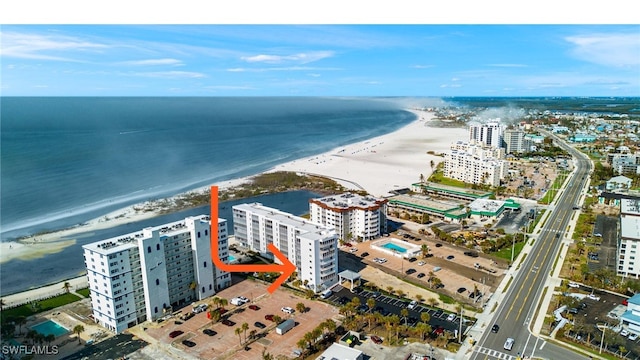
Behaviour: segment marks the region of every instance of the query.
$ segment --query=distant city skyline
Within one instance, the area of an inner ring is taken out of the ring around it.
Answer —
[[[3,25],[0,34],[1,92],[3,96],[435,96],[640,96],[640,25]]]

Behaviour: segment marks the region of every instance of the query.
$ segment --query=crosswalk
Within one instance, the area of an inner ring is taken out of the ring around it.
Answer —
[[[495,350],[479,346],[474,349],[475,352],[486,355],[491,356],[491,358],[499,359],[504,360],[515,360],[516,358],[517,357],[504,353]]]

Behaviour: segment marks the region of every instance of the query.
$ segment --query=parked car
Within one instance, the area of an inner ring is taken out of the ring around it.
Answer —
[[[192,341],[188,340],[184,340],[183,339],[182,344],[188,347],[192,347],[196,346],[196,343]]]
[[[417,276],[417,278],[422,278],[426,276],[426,274],[424,273],[419,273]]]
[[[416,272],[416,270],[412,268],[409,269],[404,272],[408,275],[412,274]]]
[[[438,247],[442,247],[443,246],[442,243],[436,243],[436,245],[434,246]]]
[[[417,306],[417,302],[416,300],[412,300],[408,306],[408,309],[413,309]]]
[[[361,254],[361,258],[362,256],[363,258],[368,256],[370,254],[368,252],[364,252]]]
[[[467,289],[465,287],[461,287],[457,289],[457,293],[461,294],[464,293]]]
[[[437,335],[442,335],[444,332],[444,328],[442,327],[438,327],[432,332]]]
[[[629,335],[629,331],[625,329],[623,329],[620,333],[621,336],[625,337]]]
[[[445,319],[448,321],[454,321],[456,319],[456,315],[454,314],[449,314],[449,316]]]
[[[355,248],[350,249],[350,252],[353,253],[357,252],[358,250],[358,249],[354,247]]]
[[[479,254],[477,252],[471,251],[468,251],[464,252],[464,255],[472,257],[479,257]]]
[[[266,328],[266,325],[260,322],[256,321],[254,324],[255,327],[262,329]]]
[[[282,311],[288,314],[293,314],[295,310],[293,308],[289,307],[282,307],[281,310]]]
[[[381,338],[375,335],[374,335],[369,338],[376,344],[380,344],[384,341]]]
[[[181,330],[176,330],[172,331],[169,335],[170,338],[175,338],[183,334],[184,332]]]
[[[209,336],[213,336],[217,335],[217,332],[211,329],[205,329],[204,328],[203,333]]]
[[[638,335],[634,333],[631,333],[628,337],[629,340],[634,341],[638,339]]]
[[[236,323],[228,319],[224,319],[223,321],[222,319],[222,324],[226,325],[227,326],[234,326],[235,324]]]
[[[409,258],[411,259],[408,259],[409,262],[413,262],[417,261],[417,258],[413,257]]]
[[[592,292],[592,294],[587,295],[587,299],[588,298],[592,300],[599,301],[600,299],[600,297],[596,295],[595,296]]]
[[[248,308],[255,311],[260,310],[260,307],[256,305],[250,305]]]
[[[269,314],[265,315],[265,320],[269,321],[273,321],[274,317],[274,315],[272,314]]]
[[[577,283],[573,282],[569,282],[568,286],[572,288],[578,288],[581,286]]]
[[[417,263],[419,264],[417,265],[422,266],[426,264],[426,262],[425,261],[421,261]]]
[[[450,255],[445,259],[450,260],[452,260],[456,257],[454,255]]]

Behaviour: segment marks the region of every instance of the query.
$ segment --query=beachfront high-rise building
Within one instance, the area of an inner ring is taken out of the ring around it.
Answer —
[[[503,126],[498,122],[490,122],[486,123],[481,124],[477,123],[470,124],[469,129],[469,140],[479,142],[489,146],[498,147],[496,148],[503,147]]]
[[[386,232],[387,228],[386,213],[388,199],[382,199],[350,193],[346,193],[339,195],[334,195],[310,200],[310,213],[312,222],[319,223],[336,230],[339,239],[349,241],[353,239],[368,240],[374,239],[380,237],[382,232]]]
[[[211,261],[210,216],[200,215],[183,220],[144,229],[140,231],[88,244],[83,246],[84,256],[95,322],[116,333],[142,322],[156,320],[172,310],[213,295],[219,290],[229,286],[232,282],[229,273],[217,269]],[[220,258],[223,262],[228,262],[228,245],[226,220],[218,219],[218,231],[217,238]]]
[[[502,160],[504,156],[504,149],[492,147],[476,143],[467,143],[459,141],[452,144],[451,149],[445,155],[444,176],[473,184],[484,184],[492,186],[499,186],[501,180],[506,177],[508,169],[508,162]]]
[[[621,199],[620,206],[620,213],[619,238],[617,250],[617,257],[618,261],[617,268],[617,274],[626,277],[640,278],[640,200],[636,199]]]
[[[267,245],[271,243],[296,266],[299,279],[310,289],[316,292],[320,292],[336,284],[338,280],[338,238],[336,231],[325,226],[257,203],[233,205],[234,236],[240,245],[260,253],[263,256],[279,262],[267,249]]]
[[[517,129],[507,129],[504,133],[504,140],[506,151],[506,153],[521,153],[525,151],[524,142],[524,135],[525,135],[524,131]]]

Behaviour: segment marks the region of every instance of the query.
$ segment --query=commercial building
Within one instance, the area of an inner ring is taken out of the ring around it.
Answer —
[[[84,257],[91,296],[92,309],[95,322],[116,333],[142,322],[156,320],[174,309],[211,296],[232,283],[229,274],[216,268],[211,260],[210,217],[206,215],[200,215],[183,220],[144,229],[140,231],[88,244],[83,246]],[[219,218],[217,239],[220,259],[228,262],[227,221]]]
[[[320,360],[332,360],[336,359],[345,360],[364,360],[364,354],[362,351],[352,348],[348,346],[337,343],[333,343],[333,344],[319,356],[315,359]]]
[[[616,174],[640,174],[640,155],[636,154],[624,153],[611,153],[607,154],[607,158],[608,162],[611,166]]]
[[[427,216],[431,219],[435,218],[457,223],[468,217],[468,214],[463,204],[446,201],[435,200],[421,196],[397,195],[389,198],[389,213],[396,217],[403,217],[406,213],[410,216],[415,215],[419,217]]]
[[[304,283],[306,287],[320,293],[338,282],[338,235],[334,229],[276,209],[264,206],[259,203],[233,205],[234,236],[241,246],[260,253],[264,257],[279,261],[267,249],[267,245],[272,243],[281,252],[297,267],[298,277]]]
[[[620,204],[620,235],[617,248],[618,256],[617,274],[621,276],[639,278],[640,274],[640,200],[636,199],[621,199]]]
[[[350,193],[343,193],[345,194],[329,196],[321,198],[311,199],[309,203],[310,209],[311,221],[336,230],[339,239],[350,241],[354,239],[367,240],[375,239],[387,230],[386,212],[387,208],[387,200]]]
[[[628,299],[627,309],[620,317],[622,325],[628,327],[628,330],[636,334],[640,334],[640,294],[636,294]]]

